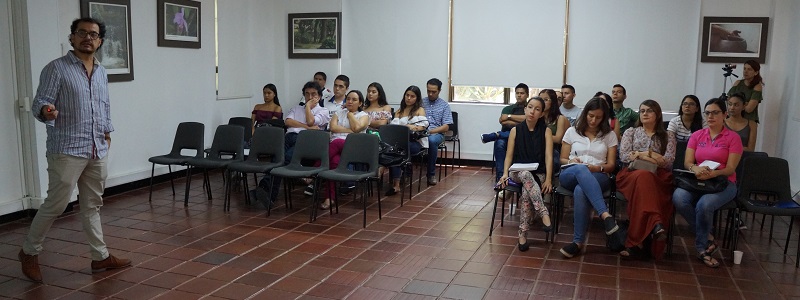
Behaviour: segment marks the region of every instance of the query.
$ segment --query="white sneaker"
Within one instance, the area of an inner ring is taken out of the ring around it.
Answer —
[[[505,198],[504,197],[504,190],[500,190],[502,191],[499,191],[497,195],[499,199]]]

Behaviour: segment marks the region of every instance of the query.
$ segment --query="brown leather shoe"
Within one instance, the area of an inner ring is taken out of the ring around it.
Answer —
[[[105,269],[114,269],[127,267],[131,265],[131,260],[122,258],[117,258],[110,254],[107,258],[101,261],[91,261],[91,267],[92,271],[97,271]]]
[[[35,282],[42,283],[42,276],[38,262],[38,255],[28,255],[21,249],[18,255],[21,263],[22,269],[23,274],[31,280]]]

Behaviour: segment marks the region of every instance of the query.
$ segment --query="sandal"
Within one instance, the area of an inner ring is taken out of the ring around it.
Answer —
[[[709,240],[705,251],[708,255],[712,255],[716,253],[719,249],[718,245],[715,242],[715,240]]]
[[[652,233],[653,240],[659,241],[663,241],[667,238],[666,231],[661,223],[657,223],[654,227],[651,233]]]
[[[721,264],[708,253],[707,252],[703,252],[699,254],[698,259],[706,265],[706,266],[712,268],[717,268]]]
[[[646,254],[642,248],[635,246],[633,247],[627,247],[621,251],[619,253],[620,256],[625,259],[644,259],[646,256]]]

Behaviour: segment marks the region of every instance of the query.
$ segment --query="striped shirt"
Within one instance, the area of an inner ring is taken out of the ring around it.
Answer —
[[[453,123],[452,114],[449,104],[444,100],[440,98],[435,99],[431,102],[428,97],[424,97],[422,103],[422,105],[425,111],[429,124],[428,129],[431,130],[444,125]]]
[[[108,152],[108,146],[104,138],[105,134],[114,131],[110,117],[110,107],[107,74],[105,69],[96,58],[90,79],[87,75],[83,62],[70,51],[64,56],[52,61],[44,67],[41,73],[39,83],[32,107],[32,112],[35,118],[47,125],[47,134],[46,149],[48,154],[64,154],[78,157],[95,159],[105,157]],[[41,108],[49,104],[53,104],[58,112],[56,119],[47,121],[41,113]]]

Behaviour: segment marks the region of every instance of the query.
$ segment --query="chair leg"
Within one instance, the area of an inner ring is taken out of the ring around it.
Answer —
[[[505,216],[504,212],[505,210],[506,196],[507,196],[505,192],[504,192],[502,200],[501,211],[501,219],[500,217],[501,223],[501,227],[505,226],[504,225],[504,220]]]
[[[191,178],[191,166],[187,166],[186,173],[185,195],[185,197],[184,206],[187,207],[188,205],[188,201],[190,188]]]
[[[788,251],[788,247],[790,240],[791,235],[793,227],[794,219],[793,215],[791,218],[790,216],[790,221],[789,223],[787,237],[786,242],[784,248],[784,255],[786,255]],[[797,242],[800,243],[800,240]]]
[[[229,212],[229,198],[231,189],[232,181],[233,180],[228,180],[224,182],[224,186],[223,205],[223,211],[227,212],[228,210]],[[226,169],[223,173],[223,177],[228,176],[229,176],[230,172]]]
[[[366,193],[367,187],[367,182],[363,182],[359,183],[356,183],[356,189],[358,189],[358,185],[361,184],[365,185],[361,188],[362,197],[363,215],[363,219],[362,228],[366,228],[367,210],[367,191]]]
[[[171,184],[173,196],[175,195],[175,188],[172,171],[171,170],[171,165],[166,165],[168,166],[169,176]],[[152,181],[152,170],[151,172],[151,183]]]
[[[155,163],[152,163],[151,172],[150,182],[149,191],[149,202],[152,202],[153,181]],[[174,184],[173,186],[173,196],[174,194]]]
[[[496,191],[495,199],[494,203],[492,216],[492,220],[490,224],[490,229],[489,236],[492,236],[494,225],[495,220],[496,216],[496,212],[499,199],[499,191]]]

